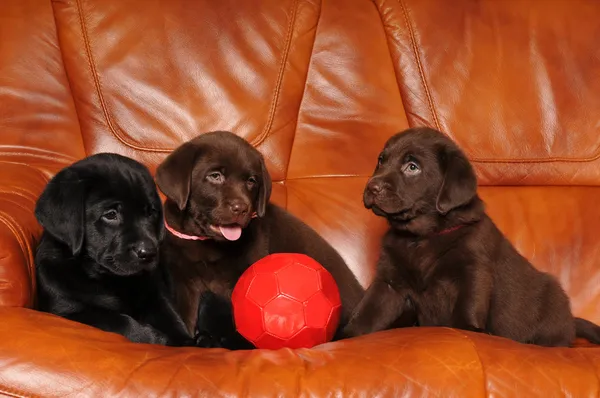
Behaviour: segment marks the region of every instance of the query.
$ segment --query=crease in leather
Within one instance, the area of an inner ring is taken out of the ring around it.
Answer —
[[[50,151],[40,150],[49,153],[53,155],[48,155],[38,154],[31,152],[20,152],[0,151],[0,156],[27,156],[36,157],[41,159],[48,160],[69,164],[79,159],[62,154]],[[58,160],[57,157],[64,157],[64,162],[62,160]],[[2,146],[2,148],[9,148],[6,146]],[[36,148],[27,148],[30,149],[38,149]]]
[[[16,191],[4,190],[0,189],[0,194],[13,195],[31,201],[35,205],[35,198],[31,195],[26,195],[32,193],[26,190],[20,191]],[[23,205],[22,202],[18,202],[18,201],[6,198],[0,199],[13,204],[19,208],[27,213],[31,210]]]
[[[27,239],[23,230],[17,222],[5,212],[0,212],[0,223],[3,223],[12,233],[17,240],[22,252],[26,258],[27,264],[23,264],[27,267],[29,274],[29,281],[31,292],[35,292],[35,284],[33,258],[33,251],[27,243]],[[33,305],[33,298],[31,294],[27,301],[28,305]]]
[[[41,396],[35,395],[26,394],[6,385],[0,385],[0,394],[1,394],[8,397],[17,398],[41,398]]]
[[[597,393],[597,397],[600,397],[600,369],[597,368],[591,358],[585,353],[585,349],[579,349],[578,351],[586,360],[590,365],[591,369],[594,369],[594,373],[596,377],[597,383],[596,387]]]
[[[285,179],[288,180],[288,173],[290,166],[294,149],[294,145],[296,141],[296,137],[298,132],[298,125],[300,117],[300,114],[305,97],[308,85],[307,84],[310,72],[313,59],[314,51],[315,46],[319,30],[319,25],[320,25],[323,7],[323,0],[320,0],[319,13],[317,17],[317,23],[315,27],[315,33],[308,61],[306,76],[304,84],[304,89],[299,103],[295,126],[293,133],[292,141],[285,170]],[[287,207],[287,195],[286,197],[286,209]]]
[[[35,167],[30,164],[19,162],[9,161],[1,159],[0,158],[0,163],[7,163],[9,164],[22,166],[34,172],[39,175],[44,179],[44,183],[41,185],[45,186],[50,178],[41,170]],[[34,194],[30,191],[24,190],[24,191],[32,193],[33,196],[37,198],[37,195]],[[1,151],[0,155],[2,155]]]
[[[93,78],[96,91],[105,120],[111,133],[124,145],[134,149],[147,152],[164,153],[171,153],[175,148],[146,147],[131,141],[120,132],[114,121],[103,94],[102,87],[98,73],[95,64],[84,16],[83,8],[80,0],[75,0],[86,53],[88,60],[88,65]],[[268,137],[273,123],[278,103],[286,65],[293,37],[293,30],[295,23],[298,8],[299,0],[294,0],[292,15],[288,24],[288,29],[279,71],[271,102],[271,105],[266,125],[260,135],[251,141],[252,146],[258,146]]]
[[[17,241],[26,260],[26,264],[22,264],[27,267],[29,276],[29,284],[32,292],[35,292],[35,280],[34,276],[35,272],[33,247],[35,243],[35,237],[27,233],[16,219],[4,211],[0,211],[0,222],[4,224],[10,230]],[[7,193],[28,199],[35,203],[37,195],[25,188],[17,190],[2,190],[0,193]],[[29,165],[25,165],[30,169],[41,175],[44,180],[47,181],[46,176],[39,170]],[[9,201],[27,212],[30,210],[13,200]],[[34,299],[32,295],[26,301],[31,305]],[[6,197],[4,200],[8,200]]]
[[[427,104],[431,113],[436,129],[447,135],[449,134],[441,128],[431,93],[425,77],[424,71],[418,49],[419,49],[409,15],[408,8],[403,0],[397,0],[398,3],[402,10],[406,25],[409,35],[417,68],[419,72],[424,91],[427,98]],[[586,157],[568,157],[528,158],[484,158],[474,157],[467,154],[470,161],[474,163],[512,164],[517,163],[588,163],[600,159],[600,145],[593,151],[593,155]],[[381,18],[382,26],[383,24],[383,18],[380,7],[377,7]],[[414,124],[409,120],[410,127],[420,127]],[[386,30],[386,36],[389,42],[391,36]],[[424,126],[431,127],[427,123],[423,123]],[[398,83],[401,84],[397,74],[396,74]],[[407,110],[406,114],[414,114]],[[410,109],[410,107],[405,106],[405,109]],[[391,49],[388,44],[392,58]]]

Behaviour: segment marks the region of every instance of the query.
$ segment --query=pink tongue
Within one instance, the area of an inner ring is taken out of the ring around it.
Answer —
[[[242,228],[239,226],[226,227],[224,226],[219,226],[219,229],[222,234],[226,239],[230,241],[234,241],[239,239],[242,233]]]

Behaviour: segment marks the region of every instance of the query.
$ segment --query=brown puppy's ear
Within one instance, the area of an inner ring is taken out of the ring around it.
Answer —
[[[261,158],[261,183],[258,195],[258,200],[257,213],[259,217],[263,217],[265,214],[267,205],[269,201],[271,195],[272,185],[272,181],[264,160],[265,159]]]
[[[157,185],[167,198],[174,201],[180,210],[184,210],[187,205],[190,194],[192,173],[199,149],[196,145],[191,142],[187,142],[176,149],[158,166],[155,177]]]
[[[36,202],[35,216],[40,224],[48,233],[68,246],[74,257],[81,252],[84,240],[85,206],[85,190],[84,185],[76,171],[68,168],[62,170],[51,179]]]
[[[443,182],[437,197],[436,206],[437,211],[443,215],[447,214],[451,210],[466,204],[473,199],[477,191],[477,181],[476,176],[471,164],[466,157],[460,150],[452,148],[443,148],[440,155],[441,167],[444,174]]]

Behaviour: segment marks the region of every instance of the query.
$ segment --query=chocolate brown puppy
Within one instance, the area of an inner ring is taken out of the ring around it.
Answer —
[[[488,333],[522,342],[546,346],[569,346],[577,335],[600,344],[600,328],[591,322],[573,317],[568,297],[554,277],[535,268],[511,245],[486,214],[483,203],[477,194],[477,180],[471,164],[455,143],[440,132],[427,128],[414,128],[398,134],[389,139],[379,157],[377,166],[364,191],[364,204],[376,214],[387,219],[390,228],[384,237],[376,276],[344,332],[344,336],[356,336],[389,328],[398,317],[407,311],[414,312],[419,326],[444,326]]]
[[[159,187],[167,198],[164,206],[167,234],[161,249],[162,262],[170,270],[175,301],[190,331],[195,325],[213,336],[215,345],[233,349],[250,347],[234,330],[231,314],[230,294],[239,277],[250,265],[269,254],[290,252],[306,254],[319,262],[333,275],[339,287],[343,308],[341,326],[345,325],[351,312],[365,292],[339,254],[311,228],[281,208],[269,203],[271,191],[271,179],[261,154],[246,141],[230,132],[219,131],[204,134],[182,145],[166,158],[157,170],[156,179]],[[208,293],[208,298],[198,305],[199,297]]]

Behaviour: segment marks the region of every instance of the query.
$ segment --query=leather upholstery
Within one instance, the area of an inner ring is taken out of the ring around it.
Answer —
[[[312,395],[416,396],[599,396],[600,349],[582,343],[575,349],[550,349],[521,345],[504,339],[443,328],[396,330],[324,345],[313,350],[232,352],[220,350],[181,349],[132,344],[115,335],[23,308],[34,305],[33,251],[41,230],[32,214],[35,201],[49,177],[59,169],[88,154],[113,151],[139,159],[153,169],[178,144],[204,131],[229,129],[246,138],[265,154],[275,182],[273,199],[311,225],[339,250],[365,287],[370,283],[385,223],[362,207],[362,190],[386,138],[407,126],[427,125],[439,128],[458,141],[475,164],[490,215],[523,255],[561,280],[576,314],[600,323],[600,247],[598,243],[600,186],[600,94],[599,3],[591,1],[552,1],[552,8],[537,0],[499,1],[337,0],[197,1],[169,0],[2,0],[0,8],[0,280],[0,390],[7,396]]]

